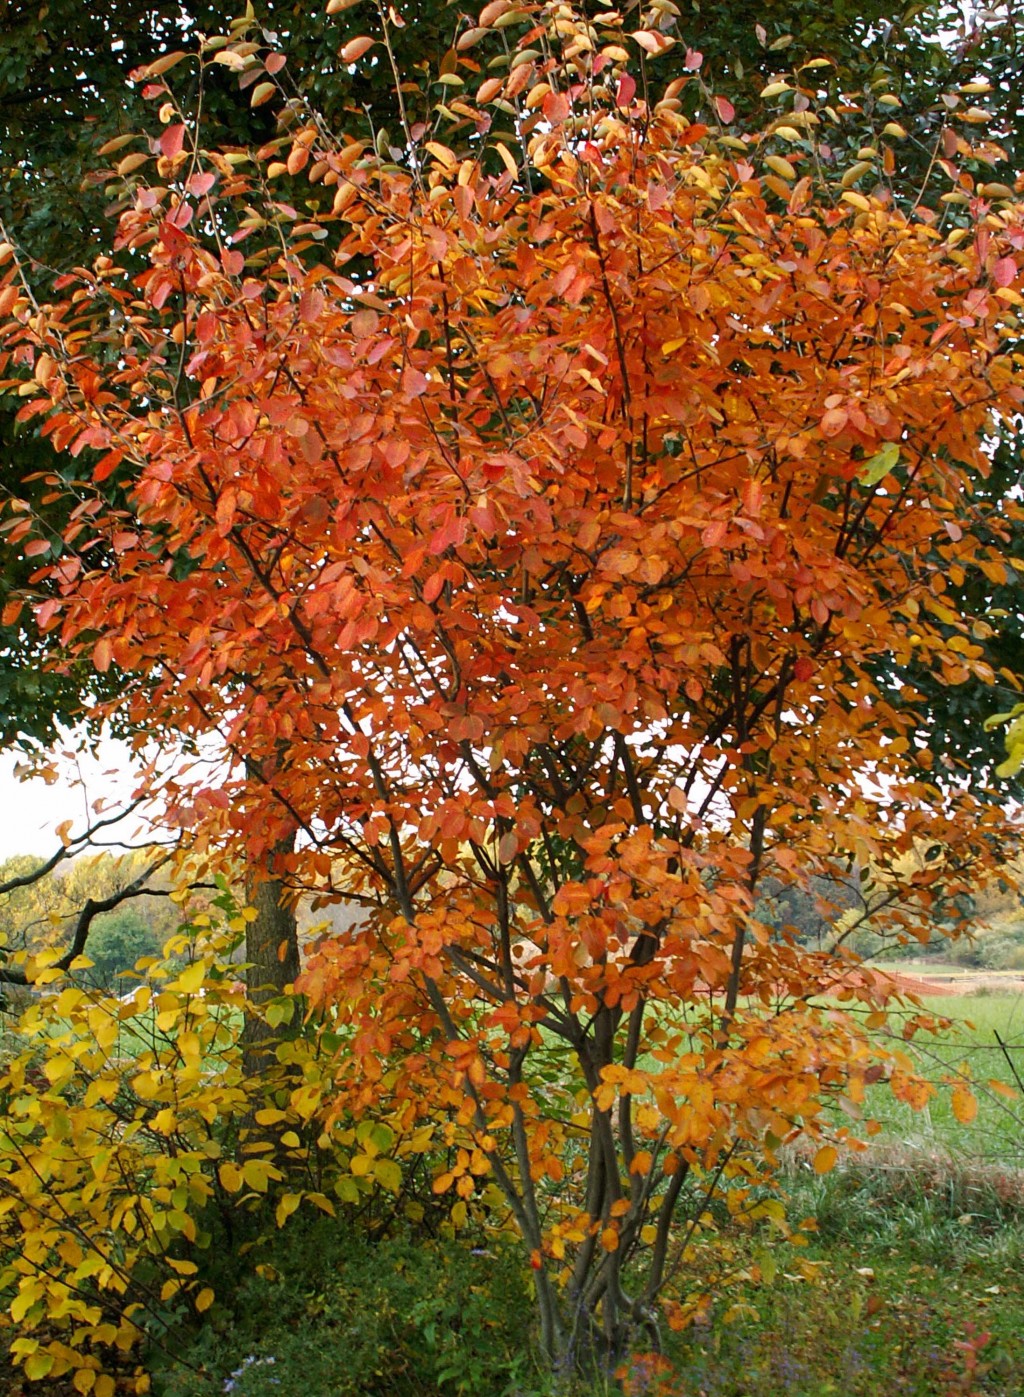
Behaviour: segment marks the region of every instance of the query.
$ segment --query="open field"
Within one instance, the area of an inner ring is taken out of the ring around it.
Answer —
[[[937,1093],[920,1112],[895,1098],[885,1087],[874,1088],[869,1095],[868,1108],[883,1126],[880,1143],[923,1154],[938,1153],[961,1163],[982,1161],[1015,1169],[1024,1168],[1024,1104],[1018,1092],[1024,1078],[1024,995],[1017,993],[966,992],[945,995],[931,994],[923,1000],[926,1011],[951,1019],[950,1029],[933,1035],[917,1034],[908,1050],[926,1076],[936,1085]],[[965,1123],[954,1116],[951,1101],[953,1086],[959,1082],[969,1086],[978,1100],[977,1116]],[[898,1022],[889,1032],[897,1043]]]
[[[966,968],[924,960],[916,961],[907,960],[875,966],[914,992],[925,995],[970,996],[988,993],[1024,997],[1024,973],[1019,970],[999,970]]]

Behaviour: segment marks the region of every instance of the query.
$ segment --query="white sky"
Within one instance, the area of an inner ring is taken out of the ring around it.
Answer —
[[[61,777],[51,784],[40,778],[20,781],[14,770],[25,759],[8,752],[0,752],[0,862],[17,854],[51,855],[61,845],[56,826],[71,818],[71,836],[84,833],[97,801],[105,804],[104,814],[112,814],[117,803],[128,801],[133,783],[128,747],[111,739],[101,742],[96,758],[81,753],[72,761],[54,758]],[[140,828],[137,813],[116,826],[107,827],[99,837],[106,842],[129,838]]]

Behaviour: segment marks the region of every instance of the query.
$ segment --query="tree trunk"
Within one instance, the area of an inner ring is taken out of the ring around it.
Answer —
[[[285,886],[278,872],[280,859],[294,849],[294,834],[279,842],[274,848],[265,868],[258,870],[248,883],[247,900],[259,915],[246,925],[246,976],[247,998],[257,1008],[282,995],[298,976],[300,968],[297,934],[297,920],[294,906],[284,900]],[[247,1077],[260,1073],[267,1042],[276,1033],[259,1014],[247,1011],[243,1031],[244,1067]]]

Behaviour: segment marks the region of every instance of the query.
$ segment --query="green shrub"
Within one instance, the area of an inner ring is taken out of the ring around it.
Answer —
[[[532,1313],[528,1281],[516,1256],[501,1244],[483,1249],[461,1240],[403,1236],[372,1240],[366,1232],[324,1218],[295,1218],[286,1232],[261,1239],[241,1260],[224,1249],[221,1268],[210,1275],[219,1300],[175,1362],[156,1350],[151,1356],[155,1393],[162,1397],[200,1397],[228,1392],[237,1397],[494,1397],[537,1391],[530,1354]]]

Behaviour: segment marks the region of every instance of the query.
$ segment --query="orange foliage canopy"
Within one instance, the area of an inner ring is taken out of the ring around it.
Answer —
[[[886,998],[877,977],[851,978],[842,929],[815,947],[758,916],[759,885],[871,872],[866,901],[905,926],[976,879],[991,858],[1004,817],[934,778],[910,738],[915,697],[889,671],[916,656],[953,684],[991,679],[945,586],[973,565],[1001,579],[1004,563],[978,551],[970,479],[986,473],[985,432],[1021,406],[1018,363],[1004,345],[1017,324],[1021,214],[1009,205],[946,237],[928,215],[758,174],[751,158],[727,156],[666,103],[652,110],[621,95],[587,128],[591,86],[547,97],[529,149],[533,189],[506,151],[421,146],[412,173],[301,128],[288,164],[331,190],[326,213],[259,203],[258,183],[181,131],[121,222],[117,250],[37,312],[8,274],[6,358],[32,376],[26,409],[60,450],[98,453],[63,542],[39,561],[62,590],[36,613],[68,647],[125,673],[123,711],[149,737],[215,739],[221,768],[168,780],[170,807],[211,845],[228,840],[257,860],[295,828],[294,881],[360,901],[366,916],[350,935],[318,946],[300,988],[336,1016],[347,1045],[335,1072],[338,1110],[394,1104],[409,1125],[426,1117],[455,1152],[436,1185],[470,1200],[492,1176],[534,1256],[548,1346],[570,1332],[553,1284],[566,1282],[573,1315],[606,1308],[606,1331],[639,1322],[686,1256],[670,1251],[671,1217],[688,1179],[743,1172],[796,1130],[820,1134],[822,1103],[878,1075],[857,1012]],[[630,1295],[622,1268],[632,1255],[648,1267]],[[576,1072],[553,1079],[549,1061],[561,1049]],[[239,247],[223,236],[235,219],[250,239]],[[847,1009],[814,1007],[824,993],[847,999]]]

